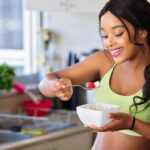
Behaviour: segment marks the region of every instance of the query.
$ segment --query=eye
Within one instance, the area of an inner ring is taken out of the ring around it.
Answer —
[[[114,36],[118,37],[122,36],[123,32],[119,33]]]
[[[103,35],[102,34],[102,39],[107,39],[108,37],[109,36]]]

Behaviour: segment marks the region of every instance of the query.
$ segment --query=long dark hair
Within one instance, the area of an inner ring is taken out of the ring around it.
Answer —
[[[128,33],[129,37],[131,41],[132,42],[137,45],[143,47],[143,43],[140,43],[136,42],[136,36],[137,38],[136,32],[138,29],[142,29],[147,30],[148,34],[147,39],[149,47],[150,47],[150,3],[145,0],[109,0],[102,9],[99,15],[99,22],[101,25],[101,18],[105,13],[109,11],[119,19],[125,27]],[[133,103],[130,107],[129,109],[131,115],[135,115],[136,113],[144,110],[150,106],[150,65],[148,65],[145,67],[144,74],[145,82],[142,89],[143,93],[142,97],[138,96],[135,96],[133,99]],[[123,20],[123,19],[126,20],[131,23],[134,27],[135,33],[134,37],[134,41],[132,41],[129,31],[126,25]],[[137,106],[143,106],[145,107],[141,107],[142,109],[141,108]]]

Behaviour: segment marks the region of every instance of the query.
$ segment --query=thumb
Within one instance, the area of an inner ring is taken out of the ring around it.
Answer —
[[[108,115],[107,115],[109,119],[118,119],[122,116],[121,113],[108,113]]]

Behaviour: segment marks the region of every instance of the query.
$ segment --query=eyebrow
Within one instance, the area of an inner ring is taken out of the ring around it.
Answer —
[[[117,26],[113,26],[112,29],[121,28],[126,28],[122,25],[115,25]],[[104,30],[104,28],[99,28],[102,30]]]

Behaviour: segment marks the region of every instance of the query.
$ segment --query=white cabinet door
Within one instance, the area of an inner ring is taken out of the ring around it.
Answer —
[[[68,12],[87,13],[99,13],[99,12],[102,7],[108,0],[26,0],[26,1],[25,5],[26,9],[31,10],[44,11],[53,12],[59,12],[63,11]]]
[[[85,132],[83,133],[77,134],[72,136],[66,137],[65,138],[56,140],[57,141],[47,143],[47,150],[90,150],[92,145],[92,133],[90,132]]]
[[[28,10],[32,10],[43,11],[47,11],[51,12],[56,11],[66,11],[67,1],[65,0],[25,0],[25,8]]]
[[[68,3],[69,7],[69,11],[72,12],[87,13],[99,13],[101,8],[103,7],[107,0],[69,0],[69,5]]]
[[[47,143],[45,143],[43,142],[42,144],[38,144],[31,146],[25,147],[27,148],[17,149],[18,150],[47,150]]]

